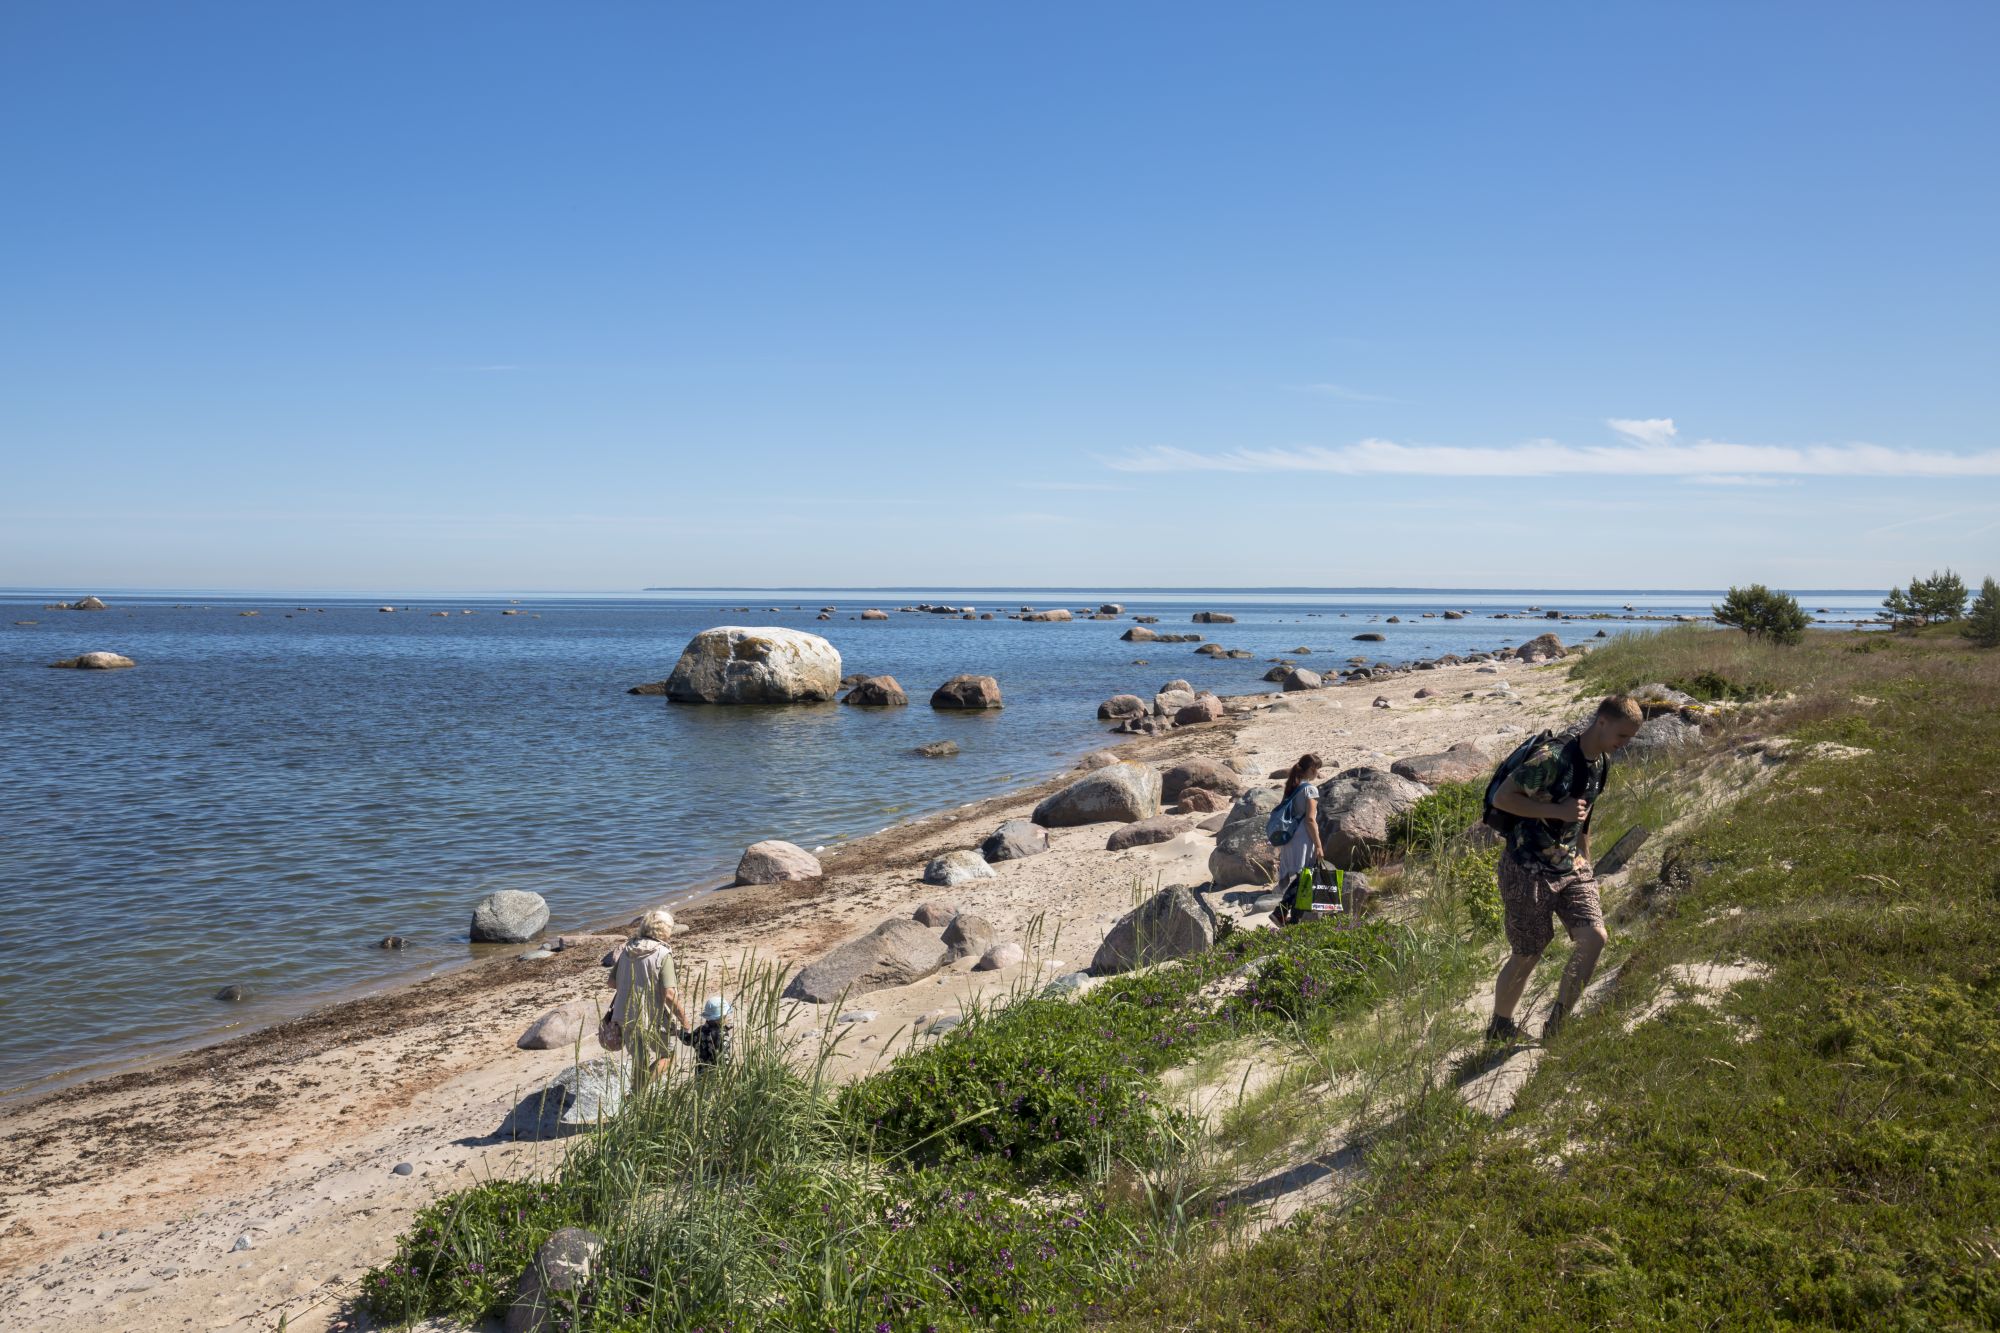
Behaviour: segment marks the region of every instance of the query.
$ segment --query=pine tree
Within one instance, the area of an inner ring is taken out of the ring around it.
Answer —
[[[1797,643],[1810,620],[1794,597],[1754,583],[1746,588],[1731,587],[1723,604],[1711,606],[1714,617],[1719,624],[1742,629],[1753,638],[1763,637],[1782,644]]]
[[[1941,574],[1935,571],[1928,580],[1911,580],[1910,599],[1924,624],[1956,621],[1962,617],[1967,594],[1963,580],[1954,572],[1948,569]]]
[[[1990,576],[1985,579],[1960,632],[1980,647],[1991,648],[2000,647],[2000,585]]]

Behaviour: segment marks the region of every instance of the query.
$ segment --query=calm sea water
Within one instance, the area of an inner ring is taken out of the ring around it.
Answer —
[[[599,923],[727,878],[743,846],[766,837],[824,845],[1051,775],[1103,740],[1094,705],[1112,692],[1148,693],[1173,676],[1225,694],[1261,691],[1268,658],[1303,644],[1327,667],[1360,650],[1387,661],[1497,647],[1555,627],[1574,641],[1597,629],[1485,618],[1534,604],[1571,611],[1705,612],[1713,594],[1193,593],[896,591],[401,599],[384,615],[380,598],[116,596],[105,613],[43,611],[42,603],[76,591],[0,594],[0,1026],[0,1097],[292,1015],[320,1000],[458,965],[476,953],[465,937],[471,905],[492,888],[530,888],[548,897],[554,930]],[[627,686],[665,678],[691,635],[719,624],[787,625],[827,636],[849,670],[896,675],[914,699],[909,709],[695,707],[626,694]],[[1251,660],[1209,660],[1180,645],[1122,643],[1123,622],[1028,623],[895,614],[885,623],[851,619],[860,609],[921,600],[1004,610],[1111,601],[1256,655]],[[932,688],[959,671],[996,675],[1007,703],[997,714],[935,713],[924,705]],[[49,671],[47,662],[102,648],[134,657],[139,669],[113,672]],[[1865,617],[1880,594],[1808,595],[1807,605]],[[954,760],[920,759],[912,747],[948,737],[963,748]],[[1232,611],[1236,625],[1190,627],[1196,609]],[[1372,616],[1405,618],[1406,624],[1367,623],[1386,643],[1351,643]],[[1478,612],[1462,622],[1415,618],[1446,606]],[[414,942],[401,954],[372,947],[392,932]],[[244,985],[248,1002],[218,1003],[216,990]]]

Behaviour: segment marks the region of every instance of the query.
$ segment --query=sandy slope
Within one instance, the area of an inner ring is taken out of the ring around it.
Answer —
[[[9,1112],[0,1146],[0,1305],[10,1329],[248,1329],[337,1327],[354,1278],[387,1255],[412,1211],[440,1193],[489,1176],[522,1173],[560,1146],[514,1141],[504,1130],[519,1101],[569,1062],[570,1052],[521,1052],[513,1041],[531,1019],[556,1003],[605,994],[593,947],[539,962],[499,961],[349,1004],[120,1077],[84,1085]],[[1041,972],[1086,966],[1106,928],[1156,884],[1203,882],[1211,835],[1191,831],[1168,843],[1113,854],[1103,849],[1112,825],[1056,831],[1049,854],[1001,865],[998,878],[946,891],[919,883],[923,862],[940,851],[975,845],[1002,818],[1026,813],[1052,783],[860,839],[826,859],[827,877],[813,884],[723,891],[680,914],[692,930],[676,946],[684,980],[728,972],[753,951],[795,967],[882,919],[934,898],[986,917],[1011,939],[1041,915],[1043,948],[1024,968]],[[1243,700],[1257,709],[1228,721],[1125,744],[1123,754],[1164,765],[1191,753],[1236,760],[1253,781],[1311,748],[1335,771],[1476,740],[1495,752],[1514,731],[1539,725],[1570,696],[1559,671],[1504,668],[1518,695],[1492,698],[1493,676],[1462,666],[1305,694]],[[913,986],[873,993],[855,1004],[879,1013],[844,1036],[838,1061],[844,1074],[862,1072],[908,1040],[911,1021],[1017,985],[1023,969],[971,974],[968,961]],[[802,1032],[830,1017],[809,1008],[796,1019]],[[1422,685],[1440,697],[1413,700]]]

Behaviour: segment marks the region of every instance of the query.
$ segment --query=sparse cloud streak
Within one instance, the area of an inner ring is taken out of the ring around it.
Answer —
[[[1379,404],[1392,404],[1405,403],[1403,399],[1361,391],[1345,385],[1321,382],[1297,386],[1297,391],[1335,398],[1346,402]]]

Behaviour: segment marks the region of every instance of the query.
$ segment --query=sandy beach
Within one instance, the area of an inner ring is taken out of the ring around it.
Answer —
[[[517,1105],[570,1063],[572,1052],[518,1050],[515,1039],[536,1016],[560,1003],[607,997],[599,944],[536,961],[493,960],[388,993],[328,1007],[284,1024],[9,1109],[0,1153],[0,1292],[12,1327],[54,1330],[209,1329],[339,1329],[353,1280],[387,1255],[412,1212],[441,1193],[483,1178],[526,1173],[562,1150],[560,1142],[515,1141],[505,1130]],[[752,956],[796,968],[881,921],[936,899],[985,917],[1015,940],[1040,916],[1043,951],[1022,966],[1049,975],[1086,966],[1105,930],[1158,884],[1203,884],[1214,835],[1191,829],[1164,843],[1113,853],[1104,848],[1112,824],[1052,830],[1049,853],[997,865],[998,877],[947,890],[919,882],[930,856],[975,845],[1004,818],[1023,815],[1069,777],[900,825],[827,854],[819,881],[718,891],[679,913],[688,933],[675,945],[686,994],[727,988],[720,978]],[[1477,742],[1491,754],[1564,710],[1572,695],[1560,668],[1444,667],[1317,691],[1236,699],[1226,720],[1143,738],[1106,737],[1122,757],[1162,766],[1199,754],[1229,763],[1253,786],[1307,749],[1322,755],[1329,773]],[[842,1077],[864,1073],[907,1039],[911,1021],[1017,985],[1022,967],[975,974],[968,959],[914,985],[870,993],[859,1003],[878,1015],[846,1035],[835,1060]],[[804,1005],[795,1022],[803,1033],[829,1020],[826,1010]],[[1494,695],[1495,668],[1515,687]]]

